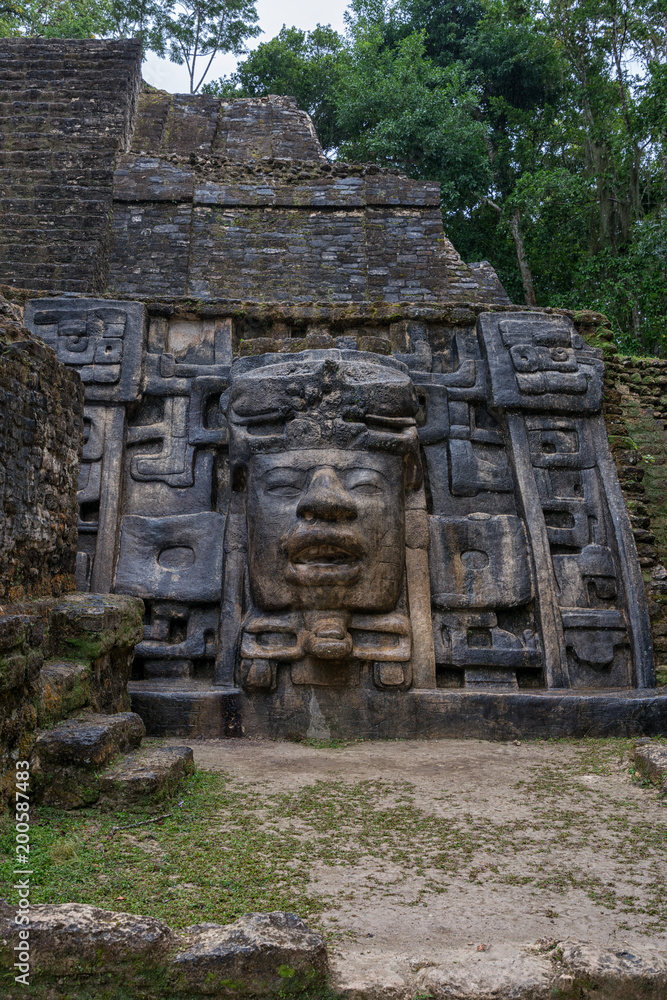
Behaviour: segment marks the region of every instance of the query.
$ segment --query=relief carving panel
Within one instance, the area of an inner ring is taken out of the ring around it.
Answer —
[[[134,593],[146,601],[145,637],[136,650],[136,676],[147,684],[240,688],[283,712],[299,691],[363,692],[368,700],[442,688],[502,691],[643,687],[654,682],[642,576],[601,417],[602,355],[582,342],[568,318],[532,312],[481,313],[477,323],[447,332],[416,319],[392,324],[390,338],[399,350],[393,357],[357,351],[355,338],[336,335],[339,348],[233,359],[233,320],[227,316],[208,318],[151,316],[141,304],[100,300],[42,299],[27,303],[26,320],[85,379],[86,435],[79,485],[80,543],[77,578],[80,589]]]

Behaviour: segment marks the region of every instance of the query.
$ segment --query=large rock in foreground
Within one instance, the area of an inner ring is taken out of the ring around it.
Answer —
[[[83,980],[90,985],[96,975],[104,977],[105,990],[114,981],[125,994],[126,986],[133,990],[129,995],[153,997],[152,986],[156,981],[169,992],[159,994],[175,998],[208,996],[225,997],[257,997],[278,995],[289,982],[291,993],[326,976],[329,967],[324,939],[293,914],[279,912],[248,914],[228,926],[210,923],[194,926],[179,934],[156,918],[111,911],[84,904],[37,905],[30,908],[31,980],[44,983],[65,978],[68,988]],[[0,968],[10,972],[14,962],[14,947],[19,941],[14,908],[0,901]]]
[[[328,967],[326,947],[321,935],[309,929],[303,921],[292,913],[275,912],[247,914],[231,925],[203,924],[189,928],[186,947],[175,955],[174,962],[182,972],[188,988],[201,995],[218,995],[230,987],[236,994],[246,992],[256,996],[278,992],[285,984],[285,980],[300,977],[306,980],[326,975]]]
[[[74,974],[89,974],[106,969],[121,973],[138,961],[146,966],[154,966],[168,960],[168,954],[175,941],[174,932],[165,924],[155,918],[105,910],[91,905],[81,904],[46,905],[30,907],[30,950],[33,975],[64,977]],[[16,910],[5,903],[0,903],[0,953],[2,966],[10,969],[12,962],[13,946],[18,943],[18,929],[14,922]]]

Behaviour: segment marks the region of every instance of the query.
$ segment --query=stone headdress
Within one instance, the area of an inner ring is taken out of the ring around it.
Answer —
[[[277,354],[239,360],[232,366],[230,386],[221,403],[227,414],[232,478],[245,467],[251,455],[305,449],[377,450],[405,457],[405,488],[414,489],[421,485],[422,474],[415,416],[419,407],[416,392],[405,365],[390,358],[366,353],[337,350],[318,350],[289,355]]]

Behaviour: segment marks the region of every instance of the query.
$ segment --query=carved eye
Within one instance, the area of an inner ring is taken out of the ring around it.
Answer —
[[[350,492],[362,495],[374,495],[382,492],[381,488],[373,482],[361,482],[349,487]]]
[[[386,484],[386,481],[382,475],[375,470],[361,468],[357,468],[349,471],[345,478],[345,486],[349,493],[364,496],[369,496],[376,495],[383,492],[383,488]]]
[[[298,486],[291,484],[278,484],[268,487],[266,492],[273,496],[277,496],[289,498],[293,498],[299,496],[302,491]]]

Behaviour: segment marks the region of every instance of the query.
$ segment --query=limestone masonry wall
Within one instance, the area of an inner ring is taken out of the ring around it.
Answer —
[[[172,95],[141,86],[141,51],[137,40],[0,39],[0,285],[29,290],[111,294],[119,298],[188,296],[204,300],[375,302],[473,301],[510,304],[490,264],[465,265],[442,230],[439,184],[415,181],[375,166],[330,162],[323,153],[309,116],[288,96],[226,101],[207,96]]]
[[[105,288],[115,152],[128,148],[140,80],[141,50],[139,41],[123,40],[112,41],[23,38],[1,38],[0,47],[0,281],[8,285],[32,289],[71,291],[98,291]]]
[[[486,303],[510,304],[490,264],[466,265],[443,232],[438,183],[414,181],[376,166],[330,162],[324,156],[308,116],[297,109],[293,99],[275,97],[224,102],[208,98],[143,92],[130,153],[118,158],[114,184],[114,209],[108,289],[119,297],[190,296],[204,300],[216,299],[302,302],[316,299],[340,302],[384,301],[389,303],[469,299]]]
[[[116,713],[130,708],[127,684],[130,675],[134,645],[142,635],[142,603],[137,599],[120,595],[77,595],[26,602],[4,608],[0,617],[0,812],[7,797],[13,793],[15,782],[14,760],[29,758],[40,730],[48,728],[60,720],[79,712]]]
[[[83,434],[83,389],[78,374],[57,361],[55,352],[30,336],[15,319],[16,311],[0,298],[0,603],[7,603],[35,596],[56,596],[73,589],[77,546],[77,482]]]

